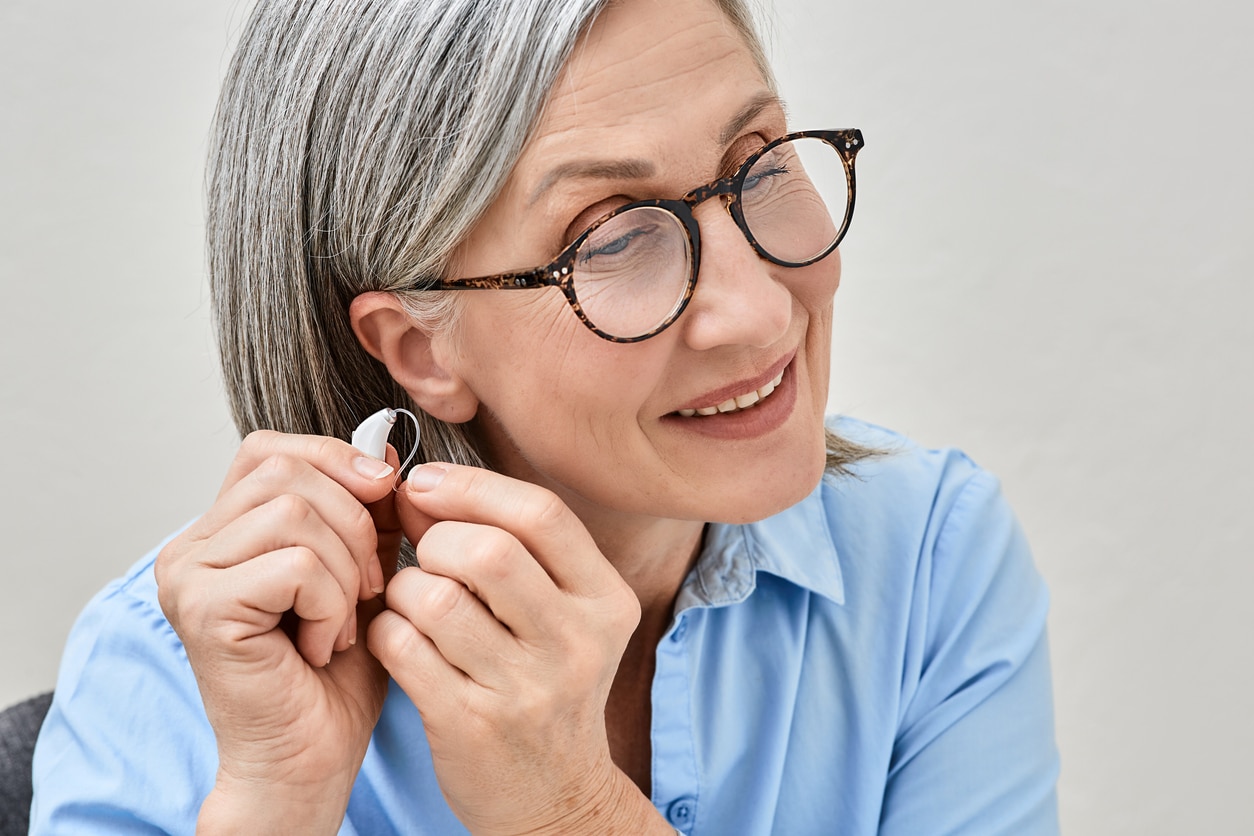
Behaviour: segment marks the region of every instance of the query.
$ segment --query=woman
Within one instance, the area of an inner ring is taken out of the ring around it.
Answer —
[[[861,134],[834,130],[793,137],[740,0],[261,2],[244,33],[222,95],[210,171],[210,259],[224,372],[244,442],[213,507],[91,603],[72,636],[37,758],[33,830],[389,833],[1047,833],[1056,830],[1044,590],[994,481],[956,453],[930,452],[851,420],[824,427],[832,305]],[[379,407],[404,405],[422,418],[422,463],[394,493],[399,456],[371,460],[340,440]],[[414,547],[394,571],[404,539]]]

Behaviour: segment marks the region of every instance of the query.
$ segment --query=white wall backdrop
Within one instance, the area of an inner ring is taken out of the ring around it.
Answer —
[[[1246,602],[1254,582],[1254,460],[1247,435],[1254,418],[1254,154],[1254,64],[1247,52],[1254,14],[1236,0],[1063,2],[777,0],[773,41],[783,88],[799,127],[861,127],[867,137],[838,307],[832,406],[937,444],[957,444],[1000,475],[1028,530],[1055,599],[1051,619],[1065,832],[1075,835],[1237,833],[1253,822],[1254,607]],[[201,246],[201,175],[208,121],[231,40],[247,7],[238,0],[173,3],[163,0],[4,0],[0,12],[0,428],[6,441],[0,499],[0,706],[52,686],[61,645],[76,613],[97,589],[211,501],[236,442],[215,372]]]

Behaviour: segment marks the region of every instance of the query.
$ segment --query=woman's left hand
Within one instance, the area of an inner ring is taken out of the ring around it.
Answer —
[[[475,834],[605,831],[606,824],[637,822],[640,814],[656,815],[644,797],[610,758],[604,709],[619,661],[640,617],[640,605],[631,588],[603,556],[578,518],[551,491],[489,471],[452,465],[424,464],[397,499],[403,527],[416,548],[420,567],[401,570],[386,588],[387,608],[369,625],[368,646],[421,711],[442,792],[459,818]]]

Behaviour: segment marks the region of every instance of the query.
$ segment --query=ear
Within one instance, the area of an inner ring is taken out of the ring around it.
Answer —
[[[369,292],[357,296],[351,304],[349,312],[353,330],[364,349],[385,365],[390,375],[403,387],[418,406],[433,417],[451,423],[463,423],[474,417],[480,402],[455,369],[456,351],[446,333],[435,334],[422,328],[411,319],[395,295],[383,292]]]

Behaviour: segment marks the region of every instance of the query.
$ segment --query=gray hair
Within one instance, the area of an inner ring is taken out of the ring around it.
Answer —
[[[394,292],[414,320],[432,331],[453,326],[458,308],[453,293],[406,292],[407,285],[445,271],[456,248],[500,191],[538,122],[552,87],[580,36],[610,0],[259,0],[242,34],[218,103],[207,175],[207,243],[211,287],[223,377],[240,434],[263,428],[347,438],[358,422],[383,406],[407,407],[420,417],[424,459],[483,465],[468,426],[443,423],[421,411],[383,366],[359,346],[347,313],[353,297],[368,291]],[[772,79],[746,0],[714,0],[744,37],[769,83]],[[393,441],[403,451],[413,443],[412,431],[398,422]]]

